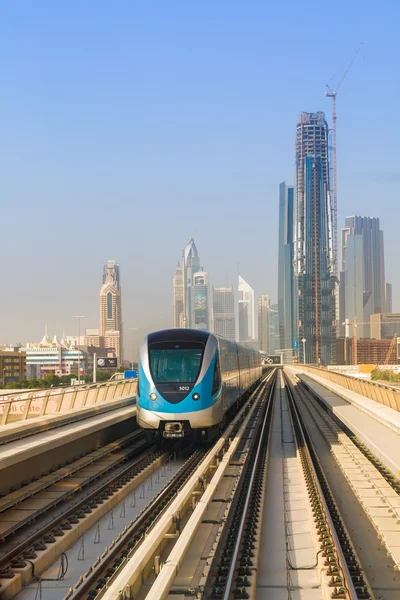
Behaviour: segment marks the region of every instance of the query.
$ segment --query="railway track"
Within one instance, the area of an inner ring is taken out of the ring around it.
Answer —
[[[64,600],[128,600],[159,600],[169,597],[203,600],[273,600],[285,593],[287,598],[362,600],[394,600],[400,597],[400,554],[393,545],[393,526],[397,527],[396,514],[400,522],[399,483],[359,441],[330,416],[311,392],[277,368],[259,384],[215,445],[192,450],[187,459],[163,487],[131,521],[64,596]],[[55,540],[62,530],[84,516],[131,477],[166,460],[168,455],[152,448],[130,465],[132,472],[118,473],[98,494],[83,499],[77,510],[65,514],[62,522],[53,521],[51,530],[38,532],[22,547],[16,547],[1,564],[12,573],[37,549],[46,544],[45,535]],[[375,510],[375,497],[386,504],[392,516],[382,519],[382,508]],[[359,540],[368,540],[365,548]]]
[[[279,372],[277,379],[277,388],[272,390],[262,423],[249,451],[247,462],[238,491],[238,500],[224,527],[227,533],[221,536],[215,554],[216,559],[203,572],[202,597],[211,600],[225,600],[245,598],[263,598],[268,585],[276,595],[280,593],[277,585],[275,591],[272,579],[264,588],[258,582],[260,555],[262,551],[263,528],[262,517],[264,503],[270,500],[271,492],[266,488],[274,394],[278,396],[281,426],[278,432],[282,441],[283,522],[285,537],[284,560],[285,582],[288,594],[299,592],[299,586],[294,580],[294,573],[312,571],[313,586],[320,598],[366,599],[371,597],[357,561],[356,555],[334,502],[332,493],[328,486],[292,395]],[[296,549],[296,536],[292,534],[294,521],[299,525],[298,506],[306,508],[302,522],[304,534]],[[315,559],[311,562],[298,561],[299,549],[306,545]],[[296,501],[293,511],[287,492],[291,486],[296,486]],[[314,526],[314,535],[306,536]],[[274,552],[273,547],[266,550]]]
[[[73,590],[64,598],[71,600],[86,600],[105,596],[123,571],[126,564],[135,564],[135,575],[139,575],[141,570],[136,567],[139,563],[146,574],[157,574],[161,567],[159,552],[163,546],[172,549],[180,537],[181,531],[199,504],[204,493],[208,488],[215,470],[224,463],[224,456],[239,442],[237,436],[243,425],[253,414],[259,403],[260,390],[264,390],[265,385],[264,381],[255,391],[221,438],[210,450],[199,450],[191,456],[160,494],[152,500],[132,525],[116,542],[110,554],[103,556],[96,562]],[[141,577],[136,577],[136,587],[145,592],[145,586],[141,585]]]
[[[48,560],[42,556],[44,552],[75,527],[80,527],[80,533],[84,532],[86,518],[100,508],[105,508],[108,503],[126,487],[130,486],[145,473],[149,472],[157,465],[163,464],[169,457],[169,453],[161,451],[154,446],[148,446],[143,437],[137,433],[128,437],[135,442],[116,454],[113,461],[106,461],[106,465],[102,464],[84,480],[74,494],[69,490],[70,497],[67,505],[63,504],[62,510],[55,514],[53,505],[40,508],[40,515],[49,510],[49,517],[41,524],[39,514],[34,515],[39,524],[26,534],[20,520],[14,524],[14,529],[21,529],[16,541],[12,538],[3,542],[0,552],[0,579],[4,583],[0,587],[0,597],[14,597],[10,595],[4,596],[5,581],[13,583],[13,579],[21,579],[16,588],[18,590],[35,576],[35,561],[40,554],[40,571],[54,560],[51,551]],[[121,443],[122,448],[129,441],[125,438]],[[115,449],[118,444],[111,444]],[[58,496],[56,501],[61,501]],[[108,453],[103,453],[103,457]]]
[[[21,487],[7,495],[0,498],[0,567],[4,548],[4,542],[23,527],[31,524],[54,507],[80,492],[107,473],[111,473],[132,457],[142,451],[146,444],[145,439],[141,431],[136,431],[118,440],[90,453],[67,465],[43,476],[39,479]],[[20,519],[14,517],[18,514],[22,515]]]
[[[365,600],[396,596],[376,595],[368,579],[365,558],[361,560],[336,500],[337,490],[332,489],[315,448],[301,410],[298,397],[282,372],[277,372],[272,379],[257,390],[251,408],[230,443],[226,445],[212,476],[206,476],[204,489],[199,490],[190,511],[180,513],[180,526],[173,544],[163,538],[163,533],[154,528],[153,538],[146,536],[147,554],[142,547],[136,548],[109,581],[96,589],[87,598],[128,598],[132,596],[139,600],[158,600],[169,595],[207,600],[260,599],[278,597],[285,588],[289,598],[306,593],[308,598],[339,598],[347,600]],[[274,471],[279,471],[281,486],[273,485]],[[400,591],[398,587],[390,585],[388,577],[388,591]],[[280,560],[279,578],[276,571]]]
[[[321,459],[321,465],[331,486],[335,489],[335,496],[350,536],[357,551],[364,573],[365,578],[369,581],[371,597],[395,600],[400,597],[400,522],[399,480],[369,451],[367,447],[332,414],[326,408],[318,396],[295,377],[288,377],[287,382],[296,400]]]

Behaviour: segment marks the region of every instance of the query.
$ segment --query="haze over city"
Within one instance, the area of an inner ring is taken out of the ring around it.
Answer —
[[[138,0],[0,1],[0,185],[2,245],[0,315],[0,600],[154,600],[178,598],[182,600],[328,600],[400,600],[400,153],[399,0],[316,2]]]
[[[393,311],[400,310],[400,287],[397,261],[400,250],[398,231],[400,174],[397,59],[400,50],[397,30],[400,10],[396,2],[384,2],[379,12],[361,2],[326,5],[311,1],[306,9],[294,2],[272,7],[256,1],[245,5],[223,1],[196,6],[181,2],[119,3],[92,2],[58,5],[48,2],[2,4],[0,15],[2,145],[0,151],[3,175],[1,179],[3,260],[2,265],[1,326],[2,342],[40,340],[46,321],[51,334],[75,333],[74,314],[85,315],[84,327],[99,327],[98,296],[104,262],[113,258],[120,264],[124,328],[137,327],[138,334],[172,325],[172,275],[183,248],[192,235],[213,285],[236,284],[238,272],[255,288],[256,295],[267,294],[277,301],[278,209],[280,181],[293,183],[295,130],[300,112],[324,110],[331,125],[331,101],[323,96],[326,82],[335,87],[356,47],[363,40],[363,49],[338,94],[338,228],[343,228],[345,216],[357,214],[379,217],[385,240],[386,279],[393,284]]]

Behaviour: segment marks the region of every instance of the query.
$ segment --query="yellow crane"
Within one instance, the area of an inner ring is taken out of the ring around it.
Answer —
[[[397,343],[397,333],[395,333],[392,340],[389,348],[384,362],[384,366],[388,365],[390,358],[391,355]]]
[[[360,325],[371,325],[371,321],[365,322],[359,322],[356,315],[351,323],[347,318],[343,325],[347,326],[353,326],[353,364],[356,365],[358,364],[358,353],[357,342],[358,344],[357,327]],[[397,341],[397,332],[393,338],[389,349],[385,359],[384,365],[387,365],[390,359],[390,356]],[[400,324],[400,321],[396,320],[390,320],[390,324],[397,323],[395,324]]]

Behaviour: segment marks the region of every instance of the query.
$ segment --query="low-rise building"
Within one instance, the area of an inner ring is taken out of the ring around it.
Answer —
[[[26,379],[26,353],[22,351],[21,352],[19,347],[17,348],[1,350],[0,353],[0,375],[3,386],[11,382],[15,382]]]
[[[52,340],[45,334],[40,343],[29,343],[22,349],[26,356],[26,363],[28,371],[31,369],[37,374],[40,369],[40,378],[49,373],[61,376],[77,372],[79,363],[81,371],[81,375],[89,371],[93,363],[91,356],[84,348],[70,347],[66,345],[65,340],[60,341],[56,335]]]

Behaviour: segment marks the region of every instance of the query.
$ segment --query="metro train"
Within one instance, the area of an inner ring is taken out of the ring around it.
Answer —
[[[154,332],[145,337],[141,345],[139,355],[138,384],[136,412],[138,426],[145,429],[149,438],[180,438],[191,436],[195,439],[212,439],[225,424],[228,411],[241,397],[262,375],[261,357],[258,352],[205,331],[188,329],[171,329]]]

